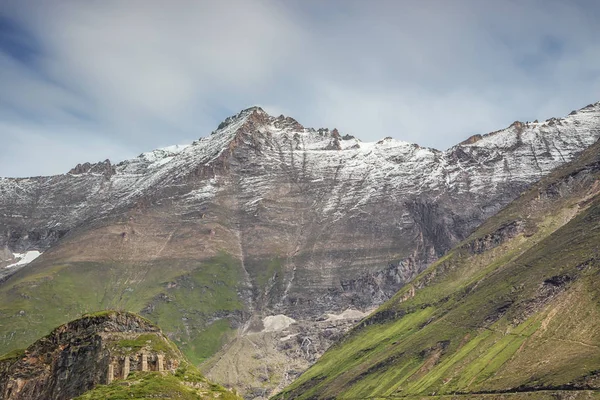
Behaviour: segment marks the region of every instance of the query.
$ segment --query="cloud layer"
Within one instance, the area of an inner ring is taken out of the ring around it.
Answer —
[[[190,142],[209,133],[223,118],[255,103],[275,114],[284,113],[311,127],[334,127],[368,141],[387,136],[444,149],[473,134],[499,129],[517,119],[529,120],[560,116],[600,99],[600,5],[594,1],[541,0],[492,2],[472,1],[291,1],[259,0],[189,1],[108,0],[102,1],[48,0],[34,3],[6,0],[0,11],[0,176],[21,176],[62,173],[79,162],[109,159],[118,161],[161,146]]]

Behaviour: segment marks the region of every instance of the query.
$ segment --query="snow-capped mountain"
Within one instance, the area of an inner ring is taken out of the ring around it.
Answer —
[[[312,321],[328,313],[337,315],[348,309],[366,312],[387,299],[407,281],[514,198],[530,184],[578,154],[600,138],[600,102],[561,118],[531,123],[516,122],[506,129],[485,135],[474,136],[444,152],[389,138],[369,144],[335,130],[306,128],[290,117],[274,117],[255,106],[225,120],[213,133],[189,145],[161,148],[115,165],[108,162],[79,165],[66,174],[58,176],[0,180],[0,255],[5,255],[0,274],[0,304],[15,294],[15,285],[25,285],[32,273],[45,275],[60,292],[59,277],[91,267],[113,271],[109,282],[98,278],[91,287],[98,294],[95,298],[64,296],[66,316],[38,323],[39,330],[63,323],[81,311],[110,306],[141,312],[158,323],[189,353],[198,359],[210,356],[220,345],[207,350],[193,344],[198,335],[225,320],[229,325],[216,333],[218,344],[232,328],[245,334],[262,333],[262,318],[282,314],[297,321]],[[299,348],[307,344],[303,337],[311,337],[305,363],[311,362],[333,340],[317,328],[290,334],[289,324],[280,331],[283,338],[293,334]],[[240,384],[228,370],[225,355],[208,369],[233,384]],[[199,265],[207,260],[222,260],[213,275],[194,281]],[[31,251],[44,253],[28,266],[11,255]],[[7,349],[28,337],[6,334],[0,341]],[[26,303],[37,311],[47,299],[27,294]],[[7,327],[14,323],[10,311],[0,309],[0,323]],[[183,293],[203,304],[197,307]],[[242,382],[248,391],[255,383]],[[225,255],[234,261],[223,262]]]

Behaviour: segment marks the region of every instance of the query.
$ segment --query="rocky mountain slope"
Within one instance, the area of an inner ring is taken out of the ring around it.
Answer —
[[[265,396],[288,384],[361,316],[381,303],[536,180],[577,155],[600,137],[600,102],[562,118],[530,123],[516,122],[505,130],[474,137],[443,152],[387,138],[375,143],[365,143],[334,130],[305,128],[289,117],[271,117],[259,108],[250,108],[224,121],[214,133],[191,144],[152,151],[116,165],[109,162],[79,165],[63,176],[0,180],[0,253],[4,260],[0,272],[0,352],[25,346],[53,327],[84,313],[110,307],[138,312],[160,325],[194,362],[207,361],[203,367],[209,377],[240,388],[249,396]],[[233,359],[243,372],[231,368]]]
[[[148,321],[133,314],[107,311],[86,316],[57,328],[49,335],[39,340],[25,350],[14,351],[0,358],[0,397],[5,400],[66,400],[81,395],[81,399],[141,398],[160,397],[195,399],[219,398],[224,399],[237,399],[236,395],[222,388],[210,383],[195,370],[171,341],[166,338],[157,327]]]
[[[512,399],[581,398],[599,398],[600,391],[600,142],[596,142],[575,161],[556,170],[486,222],[465,240],[423,272],[324,354],[319,361],[276,398],[280,399],[325,398],[353,399],[376,398],[508,398]]]

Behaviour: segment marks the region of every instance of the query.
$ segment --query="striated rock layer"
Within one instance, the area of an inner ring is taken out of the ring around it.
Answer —
[[[424,271],[329,349],[312,367],[274,399],[455,399],[598,399],[600,394],[600,228],[600,142],[596,142],[573,161],[551,172],[497,214],[487,220],[471,235]]]
[[[369,144],[334,130],[305,128],[290,117],[272,117],[256,106],[227,119],[212,134],[191,144],[156,150],[113,166],[110,162],[80,165],[63,176],[0,180],[0,266],[0,281],[0,351],[22,346],[46,330],[84,312],[104,307],[134,310],[157,322],[193,361],[200,362],[218,354],[205,365],[209,375],[257,396],[266,395],[302,372],[350,323],[338,323],[329,331],[321,327],[328,314],[342,315],[347,309],[363,313],[376,307],[539,178],[570,160],[600,137],[600,102],[561,118],[532,123],[516,122],[504,130],[473,137],[443,152],[388,138]],[[239,362],[251,365],[250,378],[236,375],[227,365],[249,335],[259,335],[257,342],[270,342],[241,353]],[[265,329],[264,317],[282,315],[297,322],[279,330]],[[11,255],[36,250],[44,254],[29,264],[17,264]],[[300,364],[287,353],[306,353],[307,342],[315,346]],[[497,239],[490,237],[473,249],[481,252]],[[267,367],[274,357],[278,360],[271,372]],[[506,228],[518,232],[520,226]]]

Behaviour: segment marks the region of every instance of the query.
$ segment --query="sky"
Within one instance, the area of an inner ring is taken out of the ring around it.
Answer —
[[[152,149],[191,142],[210,133],[224,118],[256,104],[271,114],[292,116],[306,127],[332,127],[370,142],[387,136],[443,150],[471,136],[504,128],[516,120],[531,121],[563,116],[600,98],[600,2],[593,0],[505,0],[501,1],[439,0],[188,0],[0,0],[0,176],[22,177],[65,173],[78,163],[109,159],[115,163]]]

